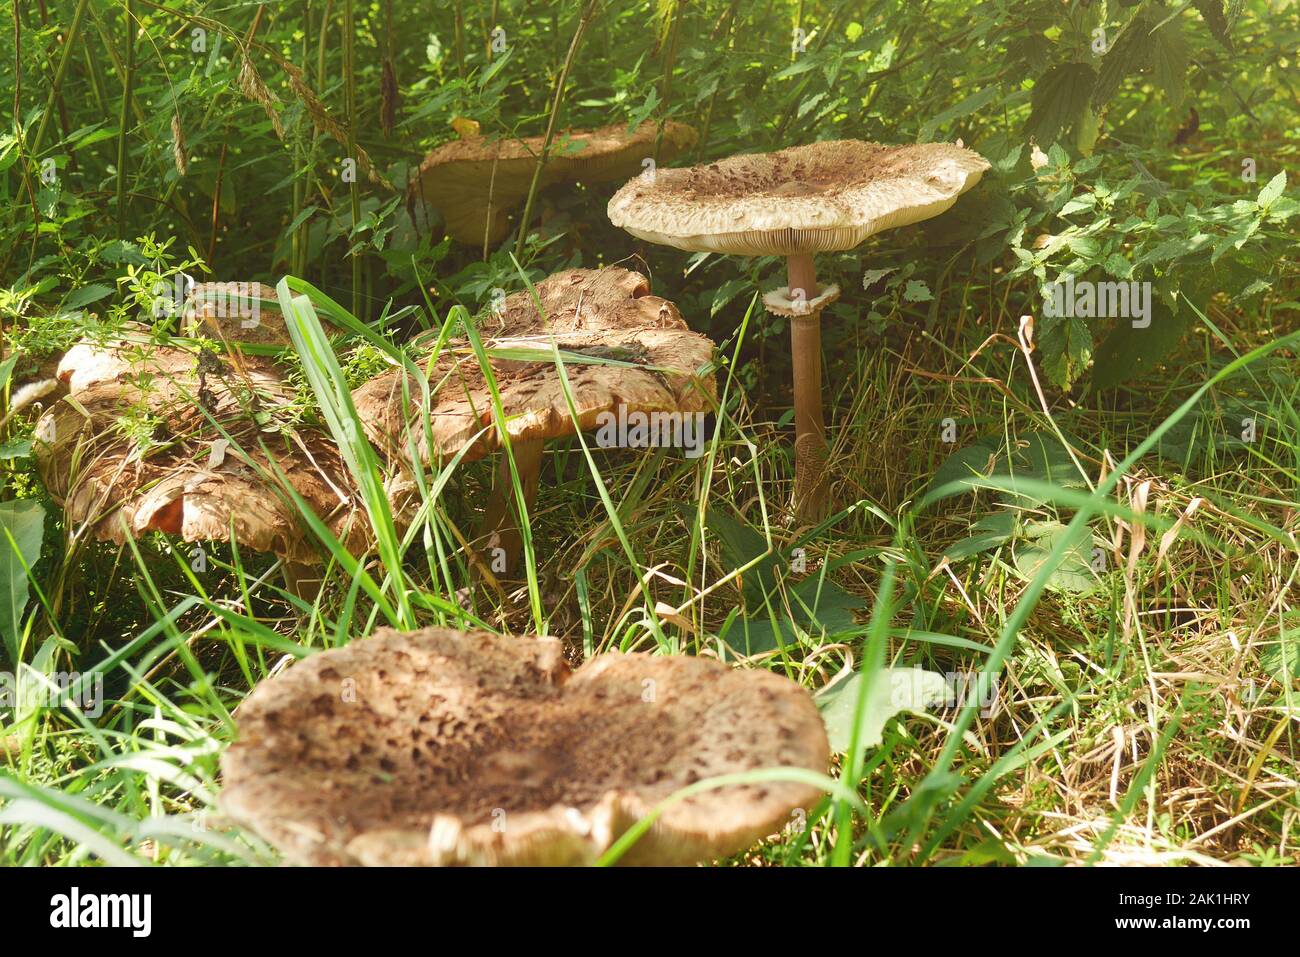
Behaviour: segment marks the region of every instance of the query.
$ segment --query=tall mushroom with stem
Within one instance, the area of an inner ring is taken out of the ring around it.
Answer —
[[[499,571],[513,572],[523,543],[513,512],[530,510],[537,490],[545,440],[597,429],[614,418],[676,416],[678,422],[713,410],[717,386],[710,366],[715,345],[705,336],[690,331],[674,304],[651,294],[648,279],[636,272],[612,266],[602,270],[573,269],[554,274],[535,285],[536,301],[528,290],[507,297],[477,325],[488,369],[471,343],[455,339],[423,363],[430,391],[427,425],[421,384],[405,369],[392,368],[354,390],[354,404],[369,439],[389,460],[410,468],[413,452],[422,463],[478,460],[508,443],[513,464],[503,454],[478,538],[483,548],[501,548]],[[566,384],[553,358],[557,348],[565,365]],[[513,476],[518,475],[522,501],[514,495]],[[500,423],[493,404],[500,399]]]
[[[977,182],[990,164],[977,154],[954,144],[938,143],[891,146],[848,140],[821,142],[765,154],[741,155],[694,167],[652,170],[628,182],[608,203],[610,222],[641,239],[690,251],[750,256],[777,255],[787,258],[788,284],[763,296],[768,311],[791,320],[796,440],[795,515],[800,521],[813,522],[825,517],[829,503],[828,455],[822,406],[820,314],[840,294],[837,285],[818,286],[814,254],[852,249],[873,234],[940,215]]]

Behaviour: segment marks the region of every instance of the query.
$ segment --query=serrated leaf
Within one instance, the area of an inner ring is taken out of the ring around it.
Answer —
[[[925,282],[918,280],[908,280],[902,297],[909,302],[925,302],[933,300],[933,296],[929,287]]]
[[[112,287],[102,284],[92,283],[80,287],[70,293],[64,303],[64,308],[71,310],[78,309],[112,295],[114,291]]]
[[[1036,82],[1031,95],[1031,112],[1026,131],[1040,143],[1053,143],[1063,131],[1079,122],[1088,108],[1098,76],[1091,66],[1081,63],[1065,63],[1055,66]]]
[[[1194,6],[1200,13],[1212,36],[1230,52],[1235,52],[1230,32],[1229,24],[1225,13],[1223,0],[1192,0]]]
[[[1164,91],[1172,107],[1176,109],[1183,103],[1185,80],[1188,64],[1188,51],[1179,20],[1170,20],[1151,34],[1154,83]]]
[[[1051,381],[1062,388],[1068,388],[1083,374],[1091,357],[1093,346],[1093,338],[1091,330],[1085,321],[1077,317],[1054,317],[1044,316],[1040,319],[1037,340],[1041,367]]]

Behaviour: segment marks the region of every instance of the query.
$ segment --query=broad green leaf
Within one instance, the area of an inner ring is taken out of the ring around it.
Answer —
[[[1058,522],[1028,523],[1024,528],[1024,537],[1013,546],[1016,570],[1028,580],[1032,580],[1061,540],[1070,538],[1064,559],[1047,581],[1048,590],[1082,593],[1090,591],[1098,585],[1098,577],[1091,567],[1092,553],[1092,531],[1085,525],[1073,532],[1066,526]]]
[[[1075,317],[1053,317],[1043,316],[1040,320],[1037,338],[1042,369],[1053,383],[1063,388],[1068,388],[1082,376],[1092,355],[1093,345],[1092,332],[1086,320]]]
[[[1287,181],[1286,171],[1281,171],[1274,176],[1261,190],[1258,196],[1257,202],[1260,207],[1267,207],[1280,197],[1285,189]]]
[[[1036,82],[1031,95],[1031,112],[1026,132],[1042,144],[1052,144],[1063,131],[1079,122],[1087,109],[1098,77],[1091,66],[1081,63],[1065,63],[1055,66]]]
[[[1231,36],[1229,23],[1224,8],[1224,0],[1192,0],[1193,5],[1199,12],[1212,36],[1230,52],[1235,52]]]
[[[859,744],[865,748],[877,747],[882,743],[884,727],[890,719],[903,712],[924,712],[927,708],[949,701],[952,689],[943,675],[915,667],[884,668],[877,672],[868,694],[859,731]],[[860,673],[856,673],[822,690],[816,697],[832,749],[839,753],[846,753],[850,746],[858,697],[865,677]]]
[[[957,562],[973,555],[989,551],[1009,541],[1013,536],[1016,525],[1016,515],[1014,511],[1006,510],[989,515],[977,521],[970,526],[971,536],[955,543],[944,552],[944,557],[951,562]]]
[[[936,489],[952,482],[975,477],[986,477],[991,473],[996,463],[997,453],[991,445],[981,441],[957,450],[948,457],[937,469],[928,488]]]
[[[108,285],[92,283],[82,286],[70,293],[63,304],[64,308],[71,310],[78,309],[107,297],[113,293],[114,289]]]
[[[1151,34],[1153,71],[1155,84],[1164,91],[1172,107],[1177,108],[1181,106],[1184,96],[1185,81],[1188,65],[1188,51],[1179,20],[1170,20]]]
[[[1151,372],[1158,363],[1172,353],[1192,323],[1193,315],[1186,309],[1176,313],[1156,298],[1152,297],[1150,326],[1135,329],[1129,320],[1120,320],[1095,351],[1091,385],[1094,390],[1112,389],[1123,383]]]

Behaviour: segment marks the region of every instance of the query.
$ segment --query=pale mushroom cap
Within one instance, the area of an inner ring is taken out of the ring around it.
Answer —
[[[252,281],[223,281],[194,284],[189,293],[185,305],[183,332],[187,335],[208,337],[233,342],[286,346],[292,342],[279,307],[276,288]]]
[[[690,331],[674,305],[649,293],[649,282],[638,273],[615,267],[600,270],[566,270],[536,284],[542,315],[527,290],[505,298],[498,313],[484,318],[479,328],[487,351],[524,350],[535,352],[538,359],[489,357],[501,396],[506,428],[512,441],[553,438],[599,427],[603,413],[702,413],[711,410],[716,399],[716,381],[708,367],[715,347],[707,337]],[[486,456],[500,446],[490,391],[477,357],[464,342],[450,343],[427,370],[431,395],[429,422],[436,456],[443,459],[464,450],[466,461]],[[354,402],[368,437],[390,458],[404,459],[414,436],[423,462],[430,461],[421,412],[422,390],[413,376],[392,368],[354,391]],[[578,418],[572,416],[552,354],[552,342],[561,348]],[[621,362],[578,361],[573,354]]]
[[[457,241],[473,245],[498,243],[509,231],[509,213],[526,198],[545,136],[495,139],[482,136],[473,136],[449,142],[431,152],[425,159],[411,188],[442,213],[448,235]],[[626,124],[617,124],[590,131],[567,131],[570,150],[552,153],[542,171],[539,187],[581,180],[591,182],[618,181],[642,170],[642,161],[653,154],[659,127],[648,120],[629,135]],[[660,162],[666,162],[695,143],[694,129],[670,120],[665,126]]]
[[[947,210],[961,194],[975,185],[990,164],[976,153],[948,143],[889,146],[846,140],[821,142],[765,154],[740,155],[696,167],[663,170],[631,180],[610,199],[607,212],[612,223],[647,241],[687,250],[751,256],[804,254],[851,249],[877,232],[931,218]]]
[[[830,752],[820,714],[806,692],[785,678],[766,671],[733,670],[709,658],[612,653],[600,656],[570,674],[559,642],[429,628],[412,634],[387,630],[343,648],[316,654],[256,688],[237,711],[238,737],[222,758],[222,809],[272,843],[291,861],[309,864],[580,864],[593,862],[631,825],[680,790],[698,781],[725,774],[784,766],[825,772]],[[683,864],[734,854],[788,825],[796,808],[809,811],[821,795],[817,787],[790,781],[771,780],[704,791],[670,805],[623,859],[624,863]]]
[[[320,562],[320,550],[305,528],[275,469],[345,546],[357,553],[368,547],[374,535],[336,446],[326,435],[284,419],[294,393],[271,361],[256,357],[208,359],[207,371],[200,372],[195,351],[137,343],[79,344],[69,350],[59,365],[58,377],[69,386],[69,397],[55,404],[38,423],[34,448],[39,474],[71,525],[86,525],[94,537],[119,544],[152,531],[166,532],[189,542],[226,541],[232,538],[242,547],[308,564]],[[153,445],[144,450],[119,428],[120,421],[135,413],[157,423]]]

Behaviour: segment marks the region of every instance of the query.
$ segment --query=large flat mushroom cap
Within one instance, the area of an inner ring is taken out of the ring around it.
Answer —
[[[307,864],[590,864],[633,824],[678,791],[705,778],[778,766],[824,771],[830,752],[820,716],[807,693],[783,677],[763,671],[733,670],[713,660],[680,656],[604,654],[570,674],[558,642],[431,628],[410,634],[387,630],[348,646],[312,656],[256,688],[237,711],[238,737],[222,758],[222,809],[272,843],[291,861]],[[769,780],[706,790],[670,805],[624,859],[624,863],[683,864],[733,854],[787,825],[795,808],[811,809],[819,789],[797,782]]]
[[[820,142],[770,153],[741,155],[694,167],[661,170],[629,181],[608,203],[610,222],[645,240],[686,250],[742,255],[791,255],[851,249],[876,232],[925,220],[946,211],[962,193],[974,186],[990,164],[976,153],[951,144],[939,143],[893,146],[848,140]]]
[[[509,212],[526,198],[546,137],[497,138],[475,135],[446,143],[426,155],[411,189],[442,213],[447,233],[458,242],[475,245],[498,243],[509,230]],[[617,124],[590,131],[574,130],[560,135],[568,138],[570,149],[552,153],[542,169],[539,187],[579,180],[597,182],[623,179],[641,170],[643,159],[653,154],[658,126],[648,120],[629,135],[625,124]],[[666,161],[694,143],[695,132],[683,123],[667,122],[659,159]]]
[[[568,270],[549,277],[535,286],[542,312],[527,291],[506,297],[498,314],[484,318],[480,329],[501,397],[507,433],[512,441],[553,438],[596,428],[603,413],[694,413],[710,411],[717,395],[714,375],[704,371],[713,358],[713,343],[706,337],[690,331],[674,305],[650,294],[646,277],[623,268]],[[478,359],[464,342],[453,342],[433,361],[424,364],[430,390],[429,424],[435,458],[444,459],[464,450],[466,461],[486,456],[500,446],[489,387]],[[418,381],[407,372],[393,368],[359,387],[352,396],[368,438],[390,458],[405,461],[413,438],[424,463],[430,460],[421,411],[423,394]],[[552,354],[552,344],[561,349],[578,417],[572,417]]]
[[[629,134],[626,124],[613,124],[589,131],[572,131],[568,134],[569,148],[557,154],[556,161],[565,172],[565,179],[594,183],[620,181],[645,171],[645,161],[653,158],[660,130],[657,122],[646,120]],[[699,138],[696,131],[687,124],[670,120],[663,123],[663,135],[660,143],[658,161],[665,163],[693,147]]]
[[[191,287],[185,304],[184,331],[189,335],[209,337],[231,342],[286,346],[292,343],[280,309],[275,288],[257,282],[229,281],[199,283]]]
[[[243,547],[307,564],[320,562],[320,551],[305,531],[289,489],[304,500],[344,546],[358,554],[370,546],[374,534],[336,446],[326,435],[286,419],[294,393],[271,361],[256,357],[224,358],[185,349],[133,342],[106,344],[80,343],[65,354],[57,373],[70,392],[38,422],[34,450],[39,474],[71,526],[84,527],[93,537],[119,544],[152,531],[167,532],[189,542],[234,540]],[[145,449],[120,427],[132,415],[153,426],[152,440]]]

